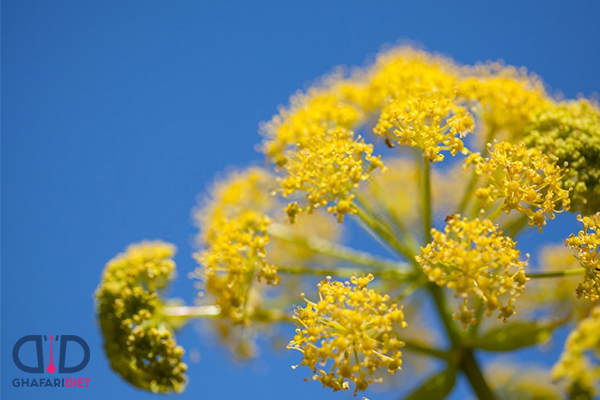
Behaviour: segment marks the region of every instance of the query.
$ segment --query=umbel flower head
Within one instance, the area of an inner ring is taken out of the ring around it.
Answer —
[[[571,399],[593,399],[598,392],[598,384],[600,380],[600,371],[598,364],[600,356],[600,307],[596,306],[592,310],[589,317],[579,322],[576,328],[569,334],[563,351],[558,362],[554,367],[552,372],[554,379],[565,382]]]
[[[297,349],[303,353],[302,365],[308,366],[314,373],[313,380],[318,380],[326,387],[331,387],[333,391],[348,390],[350,386],[349,382],[354,382],[354,394],[367,388],[373,380],[373,373],[380,368],[385,368],[392,374],[401,368],[401,348],[405,344],[399,339],[395,328],[406,326],[402,309],[395,304],[389,304],[389,297],[366,287],[374,277],[370,274],[359,278],[353,277],[350,282],[333,281],[329,278],[319,284],[319,302],[307,301],[306,307],[297,307],[295,315],[298,327],[293,340],[289,343],[288,348]]]
[[[519,260],[520,252],[515,247],[515,243],[510,237],[502,236],[502,232],[489,220],[469,220],[458,215],[448,216],[444,233],[432,228],[433,241],[421,249],[421,253],[417,258],[429,280],[439,285],[454,290],[456,296],[462,296],[465,302],[460,308],[460,313],[454,314],[454,318],[460,321],[465,327],[474,321],[473,307],[473,299],[479,299],[487,311],[489,317],[495,310],[499,311],[498,317],[506,322],[511,315],[515,314],[515,299],[524,288],[527,279],[524,269],[529,262]]]
[[[398,94],[387,102],[382,111],[374,132],[386,138],[388,143],[395,142],[401,145],[406,145],[419,148],[427,159],[433,162],[443,161],[444,157],[441,150],[448,150],[453,156],[458,153],[467,154],[468,150],[464,146],[462,139],[474,129],[473,117],[461,103],[456,94],[456,88],[450,82],[445,85],[431,85],[435,82],[428,82],[424,84],[419,82],[419,84],[408,85],[405,92]]]
[[[480,62],[474,66],[466,66],[461,69],[462,78],[458,85],[458,95],[472,102],[489,129],[500,130],[508,134],[507,136],[512,139],[519,138],[525,127],[529,124],[532,114],[549,103],[549,99],[542,82],[537,76],[528,73],[525,68],[517,68],[505,65],[501,62],[489,62],[484,64]]]
[[[557,165],[540,151],[533,148],[527,148],[524,144],[516,145],[506,142],[500,142],[490,149],[490,158],[484,158],[478,153],[472,153],[467,157],[466,165],[473,165],[476,173],[487,178],[488,184],[477,190],[476,194],[483,206],[487,206],[497,199],[503,199],[503,210],[507,213],[514,210],[527,215],[531,226],[537,226],[540,233],[546,222],[546,216],[554,220],[554,213],[569,209],[569,191],[563,188],[562,180],[566,172],[565,168]]]
[[[544,107],[535,114],[525,132],[525,143],[530,147],[535,147],[545,154],[549,154],[559,164],[568,163],[568,171],[564,180],[565,188],[572,189],[570,196],[573,209],[587,215],[600,211],[600,109],[597,102],[581,99],[582,100],[561,102],[551,107]]]
[[[374,64],[365,70],[356,70],[351,77],[338,83],[335,87],[347,100],[361,109],[367,115],[378,114],[388,101],[411,95],[411,91],[421,85],[425,85],[433,90],[437,87],[449,88],[456,87],[460,74],[460,70],[451,59],[419,50],[409,46],[401,46],[379,54]]]
[[[280,192],[285,198],[301,192],[305,195],[305,201],[300,204],[292,201],[286,210],[292,223],[297,213],[305,211],[310,212],[316,208],[328,206],[326,210],[336,215],[339,222],[343,221],[345,215],[354,211],[351,205],[353,198],[351,191],[362,181],[367,179],[372,170],[383,167],[379,157],[373,155],[373,146],[366,143],[360,136],[355,134],[352,129],[360,117],[360,111],[347,102],[338,94],[322,89],[314,89],[305,94],[299,94],[291,99],[291,106],[287,109],[282,108],[277,116],[263,128],[267,139],[264,145],[264,151],[269,157],[285,174],[280,180]]]
[[[600,299],[600,235],[600,212],[588,217],[578,216],[578,220],[583,223],[583,229],[577,235],[571,234],[569,238],[565,241],[565,245],[577,251],[577,257],[580,263],[585,269],[585,276],[583,281],[578,286],[576,290],[576,294],[578,298],[584,298],[592,301],[596,301]]]
[[[194,255],[200,264],[194,275],[203,281],[203,288],[221,310],[221,316],[228,319],[234,324],[248,324],[253,305],[249,300],[255,280],[271,285],[277,285],[280,280],[275,267],[267,261],[265,248],[269,241],[267,230],[272,220],[265,214],[274,204],[270,194],[274,179],[265,171],[259,168],[251,168],[243,172],[233,174],[223,182],[216,185],[212,192],[212,196],[207,205],[197,212],[201,234],[199,238],[202,249]]]
[[[125,253],[120,254],[109,262],[105,268],[102,281],[96,293],[98,319],[104,338],[104,347],[112,368],[134,386],[154,392],[181,392],[184,388],[186,379],[185,374],[187,367],[182,361],[183,347],[177,346],[169,325],[161,315],[163,304],[158,296],[158,291],[164,288],[175,272],[175,264],[172,259],[176,247],[162,242],[143,242],[129,247]]]
[[[466,108],[464,99],[457,96],[458,81],[459,77],[458,70],[450,60],[411,49],[402,48],[391,51],[380,56],[367,78],[366,91],[371,99],[380,99],[380,112],[377,124],[373,130],[376,134],[384,137],[390,147],[395,143],[419,148],[428,160],[435,162],[444,160],[441,150],[449,150],[453,156],[459,152],[467,154],[462,140],[474,127],[473,118]],[[346,92],[351,93],[347,88]]]

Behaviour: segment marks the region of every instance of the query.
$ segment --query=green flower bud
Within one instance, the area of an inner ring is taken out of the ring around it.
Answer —
[[[161,242],[144,242],[129,247],[125,253],[120,254],[109,262],[105,269],[102,281],[96,293],[97,317],[105,340],[104,347],[112,369],[133,385],[142,389],[160,393],[180,392],[184,389],[186,381],[185,372],[188,368],[182,361],[184,350],[177,345],[171,334],[172,327],[161,316],[162,303],[157,294],[157,290],[163,289],[172,277],[175,267],[172,257],[175,252],[174,246]]]
[[[542,110],[536,114],[525,132],[525,144],[530,147],[535,147],[554,158],[559,164],[567,163],[568,171],[564,179],[564,187],[572,190],[570,194],[571,202],[571,211],[578,211],[585,215],[590,215],[600,211],[600,109],[596,103],[583,99],[576,101],[566,101]]]

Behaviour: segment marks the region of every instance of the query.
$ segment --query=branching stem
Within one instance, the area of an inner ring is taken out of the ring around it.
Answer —
[[[576,268],[560,271],[555,271],[539,273],[532,273],[526,274],[528,278],[535,279],[554,278],[561,277],[581,275],[585,274],[586,269],[582,267],[580,268]]]
[[[409,267],[406,263],[401,263],[375,256],[369,253],[331,242],[322,238],[312,237],[307,238],[297,235],[289,228],[281,224],[274,224],[268,229],[271,236],[284,241],[301,245],[316,253],[340,260],[345,261],[379,270],[408,271]]]

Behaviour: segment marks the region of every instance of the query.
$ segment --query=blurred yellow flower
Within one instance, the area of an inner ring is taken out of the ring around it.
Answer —
[[[225,182],[216,185],[212,192],[212,197],[206,206],[197,212],[201,233],[199,237],[202,248],[195,256],[201,267],[196,269],[195,276],[203,281],[203,288],[214,300],[221,310],[221,316],[228,318],[234,324],[247,324],[249,320],[249,307],[248,296],[254,281],[262,281],[270,285],[278,285],[280,278],[275,267],[267,261],[265,249],[270,240],[267,232],[272,220],[265,214],[273,202],[270,194],[274,179],[265,171],[258,168],[252,168],[241,173],[232,174]]]
[[[591,312],[589,317],[579,322],[575,329],[569,334],[563,351],[558,362],[553,369],[553,378],[559,380],[565,380],[570,398],[577,399],[583,398],[590,399],[598,392],[598,385],[600,378],[600,371],[598,368],[598,361],[600,357],[600,307],[596,306]]]
[[[536,75],[528,74],[526,69],[522,68],[518,69],[512,66],[507,66],[500,62],[491,62],[463,67],[461,73],[464,78],[459,82],[458,95],[472,102],[478,110],[489,129],[505,131],[509,139],[518,139],[536,111],[547,105],[550,99],[545,90],[542,82]]]

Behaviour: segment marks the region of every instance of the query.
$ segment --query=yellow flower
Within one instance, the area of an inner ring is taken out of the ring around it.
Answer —
[[[273,178],[266,172],[258,168],[252,168],[242,173],[232,174],[225,182],[217,185],[212,192],[212,197],[206,206],[197,212],[201,234],[199,238],[202,249],[194,255],[202,267],[196,269],[196,276],[203,281],[204,289],[220,308],[222,316],[227,318],[234,324],[249,324],[250,303],[247,299],[254,281],[262,281],[270,285],[277,285],[280,279],[274,266],[267,261],[265,247],[270,242],[267,232],[272,220],[265,214],[274,203],[270,195],[273,185]]]
[[[458,153],[467,154],[468,150],[464,146],[462,139],[474,129],[474,123],[471,115],[456,96],[456,90],[454,86],[448,85],[442,86],[433,84],[437,82],[417,82],[407,86],[403,92],[395,94],[384,106],[374,132],[401,145],[416,147],[422,150],[426,158],[433,162],[443,161],[444,157],[440,152],[447,149],[453,156]]]
[[[360,111],[346,102],[337,94],[322,90],[312,89],[305,95],[298,95],[292,98],[290,108],[281,110],[277,116],[263,128],[267,137],[263,150],[285,174],[280,180],[280,192],[285,198],[298,193],[304,193],[306,201],[301,205],[295,202],[291,203],[287,210],[292,222],[297,213],[305,211],[310,212],[316,208],[330,206],[326,209],[337,216],[338,221],[342,222],[345,214],[355,212],[351,206],[354,196],[350,193],[362,181],[367,179],[372,170],[383,167],[379,157],[373,155],[373,146],[367,143],[351,129],[360,119]]]
[[[461,72],[464,77],[459,83],[458,95],[462,98],[469,100],[479,106],[483,119],[490,128],[497,129],[507,132],[510,138],[519,137],[532,118],[534,113],[540,108],[545,106],[550,100],[545,91],[542,81],[536,76],[528,73],[524,68],[518,69],[512,66],[507,66],[498,62],[479,64],[473,66],[463,67]]]
[[[561,389],[555,385],[549,375],[548,369],[543,365],[531,364],[528,360],[524,360],[520,363],[515,363],[505,360],[500,361],[495,361],[485,367],[486,377],[488,377],[497,397],[501,399],[540,400],[564,400],[564,394]]]
[[[373,66],[354,72],[348,79],[339,73],[325,78],[320,87],[314,87],[305,94],[300,93],[291,98],[289,107],[281,109],[278,115],[262,127],[265,138],[263,150],[282,173],[279,183],[279,191],[285,198],[303,194],[304,199],[292,199],[286,208],[290,221],[294,221],[297,214],[325,206],[341,223],[345,215],[355,212],[353,191],[377,169],[386,170],[379,156],[374,155],[372,146],[354,132],[369,123],[373,115],[380,114],[374,132],[384,138],[389,147],[393,147],[395,143],[416,147],[422,150],[426,158],[434,162],[443,160],[442,151],[467,154],[463,138],[476,127],[469,107],[482,110],[486,123],[514,132],[521,132],[535,111],[549,103],[541,82],[535,77],[513,67],[506,67],[498,63],[459,68],[451,60],[407,47],[402,47],[380,54]],[[545,218],[538,213],[535,217],[539,227]]]
[[[494,310],[499,310],[499,316],[505,323],[509,317],[515,313],[515,299],[523,289],[527,280],[524,269],[529,261],[519,261],[520,251],[515,249],[515,243],[511,238],[504,236],[491,221],[477,219],[470,221],[457,215],[448,216],[444,233],[432,228],[433,241],[423,248],[417,259],[430,281],[453,290],[456,297],[461,296],[465,301],[460,307],[460,313],[455,313],[454,318],[460,320],[465,327],[474,321],[471,298],[479,298],[490,316]]]
[[[506,142],[502,142],[494,146],[489,158],[484,158],[478,153],[471,153],[466,160],[466,166],[473,165],[477,174],[485,176],[488,180],[488,184],[477,190],[476,194],[483,206],[487,206],[497,199],[504,199],[503,206],[504,212],[509,213],[512,209],[529,216],[531,226],[537,226],[540,233],[546,222],[546,216],[554,220],[554,213],[568,209],[570,204],[569,191],[563,188],[562,180],[567,170],[558,166],[536,148],[526,148],[524,144],[516,145]]]
[[[565,242],[565,245],[577,251],[577,257],[580,263],[586,269],[584,280],[576,289],[576,294],[578,298],[582,297],[592,301],[596,301],[600,299],[600,257],[599,253],[600,249],[600,212],[588,217],[578,216],[578,220],[583,223],[584,228],[577,235],[571,234]]]
[[[407,47],[401,47],[379,55],[374,65],[366,71],[355,73],[354,79],[340,83],[338,88],[348,100],[357,103],[367,115],[379,110],[379,121],[373,132],[386,138],[388,145],[392,146],[393,142],[420,148],[431,161],[440,161],[444,158],[439,151],[448,150],[454,155],[458,152],[465,152],[462,138],[474,128],[473,118],[464,106],[464,101],[457,97],[459,70],[450,60]]]
[[[600,355],[600,307],[596,306],[591,312],[589,317],[581,321],[568,337],[562,354],[559,360],[553,369],[553,379],[566,381],[570,398],[576,399],[583,398],[589,399],[593,398],[598,389],[598,382],[600,378],[600,371],[597,367]]]
[[[350,389],[349,381],[354,382],[354,394],[367,388],[373,380],[373,373],[380,368],[385,368],[392,374],[401,368],[402,361],[400,349],[404,344],[393,329],[406,326],[402,309],[395,304],[388,304],[390,298],[366,287],[373,278],[373,275],[359,277],[353,277],[350,282],[323,281],[319,285],[320,300],[316,303],[308,300],[306,306],[297,308],[295,318],[298,325],[294,338],[287,347],[303,352],[302,365],[308,366],[314,373],[313,380],[319,380],[325,387],[329,387],[336,391]]]
[[[366,69],[356,70],[350,79],[338,82],[336,88],[347,100],[356,105],[368,115],[380,111],[390,97],[399,98],[408,93],[418,82],[434,87],[456,87],[460,72],[452,60],[407,46],[401,46],[378,55],[375,64]]]
[[[102,281],[96,293],[98,318],[104,338],[104,347],[112,368],[134,386],[154,392],[181,392],[185,386],[187,365],[182,362],[183,348],[177,345],[172,335],[172,328],[162,314],[163,304],[158,296],[158,291],[164,288],[175,272],[175,264],[172,259],[176,248],[168,243],[158,242],[144,242],[129,246],[126,252],[112,259],[105,268]]]

